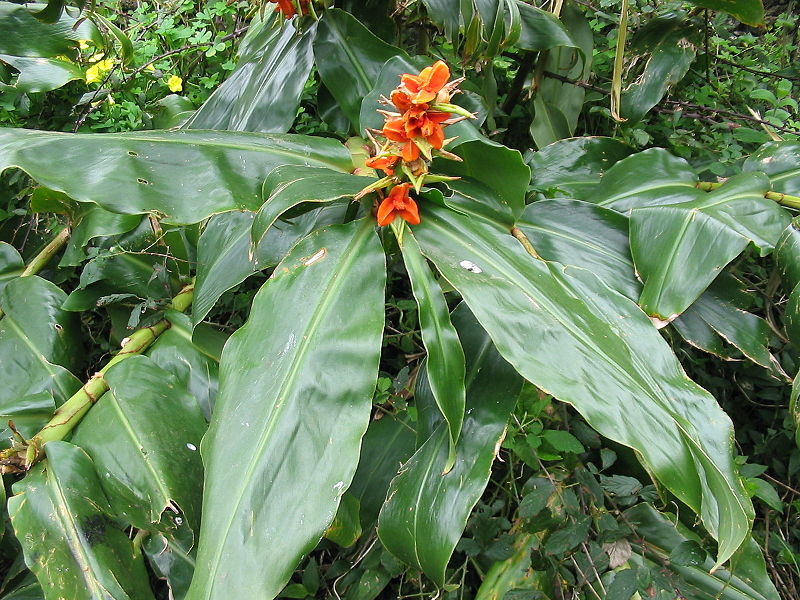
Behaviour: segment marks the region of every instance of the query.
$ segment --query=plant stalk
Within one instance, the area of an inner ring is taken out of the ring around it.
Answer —
[[[525,236],[524,232],[515,226],[510,229],[510,233],[520,242],[525,249],[529,255],[536,259],[541,259],[529,239]]]
[[[795,196],[779,192],[769,191],[764,194],[765,198],[776,202],[780,204],[791,208],[800,209],[800,196]],[[696,184],[695,187],[704,191],[711,191],[720,188],[725,182],[705,182],[701,181]]]
[[[165,318],[150,326],[138,330],[122,341],[122,348],[100,371],[96,373],[70,398],[58,408],[49,422],[27,442],[17,443],[9,449],[0,453],[0,473],[26,472],[43,457],[43,446],[48,442],[64,439],[75,427],[90,409],[109,388],[104,376],[110,367],[130,357],[140,355],[163,333],[172,326],[170,321]],[[190,306],[193,298],[194,282],[183,288],[172,300],[170,308],[183,312]]]

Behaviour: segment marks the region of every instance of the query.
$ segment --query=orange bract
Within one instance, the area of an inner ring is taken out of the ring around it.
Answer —
[[[388,175],[390,176],[394,174],[394,166],[400,157],[395,155],[395,156],[374,157],[367,160],[365,164],[369,167],[382,170]]]
[[[408,96],[413,104],[421,104],[430,102],[436,99],[437,94],[444,88],[450,77],[450,71],[448,66],[441,60],[422,70],[419,75],[405,74],[401,76],[402,83],[409,92]]]
[[[420,224],[420,219],[417,204],[408,194],[411,184],[406,183],[394,186],[391,190],[388,195],[379,206],[377,214],[377,221],[379,226],[386,226],[393,222],[396,217],[399,216],[410,224],[415,225]]]
[[[288,18],[290,18],[297,14],[296,7],[293,0],[275,0],[277,3],[276,11],[283,13]],[[305,15],[308,13],[308,5],[310,0],[300,0],[300,5],[302,10],[302,14]]]

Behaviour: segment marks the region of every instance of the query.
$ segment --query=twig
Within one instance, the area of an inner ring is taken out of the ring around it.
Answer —
[[[740,70],[767,77],[771,77],[781,79],[785,79],[791,81],[800,81],[800,77],[779,74],[755,69],[741,65],[719,56],[715,56],[715,60],[735,67]]]

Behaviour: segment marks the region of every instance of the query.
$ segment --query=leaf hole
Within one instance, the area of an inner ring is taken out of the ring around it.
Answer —
[[[139,156],[137,152],[133,151],[129,151],[127,152],[129,156],[135,157]]]
[[[138,183],[145,185],[149,185],[151,183],[147,180],[142,178],[137,178]]]

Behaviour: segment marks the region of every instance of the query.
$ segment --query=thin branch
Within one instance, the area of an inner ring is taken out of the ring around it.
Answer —
[[[778,73],[764,71],[744,66],[719,56],[714,56],[715,60],[735,67],[738,69],[754,74],[766,77],[770,77],[792,81],[800,81],[800,77],[786,75],[782,75]]]

